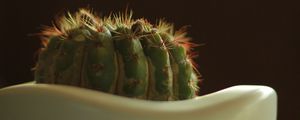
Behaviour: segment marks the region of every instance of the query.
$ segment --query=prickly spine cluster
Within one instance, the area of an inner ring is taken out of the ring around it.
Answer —
[[[195,97],[199,88],[197,85],[200,75],[195,66],[192,60],[193,56],[191,50],[196,44],[191,43],[189,37],[186,37],[186,31],[182,29],[175,32],[172,24],[160,20],[157,25],[152,25],[145,19],[132,19],[132,12],[113,14],[107,17],[99,18],[91,10],[81,9],[73,15],[69,13],[57,19],[52,27],[46,27],[41,33],[43,46],[40,51],[39,57],[35,69],[35,79],[37,83],[59,84],[77,86],[133,98],[164,101],[167,100],[181,100]]]

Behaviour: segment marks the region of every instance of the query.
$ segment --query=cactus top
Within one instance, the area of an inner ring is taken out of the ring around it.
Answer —
[[[35,80],[39,83],[60,84],[77,86],[101,91],[128,97],[152,100],[178,100],[187,99],[195,97],[199,89],[198,84],[200,75],[196,68],[192,59],[194,55],[191,49],[196,46],[187,35],[185,28],[174,32],[174,25],[161,20],[155,25],[150,24],[145,18],[135,19],[132,18],[132,12],[128,12],[116,14],[111,14],[110,16],[101,18],[91,11],[86,9],[81,9],[73,14],[69,13],[57,19],[52,27],[46,27],[41,33],[43,46],[40,53],[38,61],[35,68]]]

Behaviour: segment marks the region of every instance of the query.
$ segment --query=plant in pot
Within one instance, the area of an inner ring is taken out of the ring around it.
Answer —
[[[86,119],[98,120],[101,119],[105,120],[109,119],[138,120],[174,120],[187,119],[194,120],[198,119],[215,120],[248,120],[252,119],[265,120],[272,120],[276,119],[276,95],[273,89],[263,86],[237,86],[204,96],[197,96],[200,73],[198,72],[192,59],[194,55],[191,49],[197,45],[191,42],[184,28],[175,31],[173,25],[162,20],[155,25],[150,24],[146,19],[132,19],[132,12],[113,14],[107,17],[100,18],[89,10],[81,9],[73,14],[68,14],[56,20],[56,24],[52,27],[46,27],[41,33],[43,46],[40,50],[39,58],[35,68],[35,79],[36,83],[26,84],[6,88],[0,91],[0,104],[6,107],[5,112],[0,113],[8,113],[2,117],[8,119]],[[267,110],[268,114],[261,114],[261,110]],[[25,112],[27,108],[32,112]]]

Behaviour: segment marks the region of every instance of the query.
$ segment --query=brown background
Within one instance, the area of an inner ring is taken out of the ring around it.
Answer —
[[[283,0],[282,1],[266,0],[215,0],[191,1],[187,0],[175,1],[163,1],[153,0],[149,1],[135,0],[120,1],[114,0],[86,0],[44,1],[40,0],[22,1],[6,0],[1,2],[0,13],[0,87],[16,84],[32,80],[33,76],[29,68],[33,67],[35,61],[34,54],[41,45],[37,37],[27,35],[38,32],[41,25],[51,25],[51,21],[57,13],[62,13],[68,10],[73,11],[80,7],[84,7],[89,6],[96,11],[102,11],[103,14],[107,14],[111,11],[119,11],[124,9],[128,3],[130,8],[134,10],[134,16],[138,18],[143,16],[150,19],[153,23],[158,18],[164,18],[168,21],[175,23],[177,28],[184,25],[191,25],[189,32],[189,36],[193,37],[195,42],[206,44],[196,50],[200,54],[196,60],[199,65],[199,69],[205,78],[201,87],[201,93],[202,95],[216,91],[230,86],[243,84],[264,85],[273,87],[277,92],[279,96],[279,111],[278,120],[295,120],[299,119],[300,107],[299,102],[299,83],[300,79],[299,74],[299,33],[300,11],[299,6],[296,2]]]

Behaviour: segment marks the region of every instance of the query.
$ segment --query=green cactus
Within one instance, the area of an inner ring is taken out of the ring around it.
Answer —
[[[132,13],[116,14],[101,19],[88,10],[80,8],[79,12],[72,14],[68,14],[58,19],[53,27],[48,27],[40,33],[43,37],[43,47],[41,50],[38,61],[35,67],[35,79],[37,83],[59,84],[77,86],[133,98],[164,101],[167,100],[180,100],[189,99],[195,97],[199,89],[198,84],[200,74],[195,67],[192,60],[191,48],[195,46],[186,35],[185,29],[174,32],[174,26],[161,20],[157,25],[152,25],[144,19],[132,19]]]

